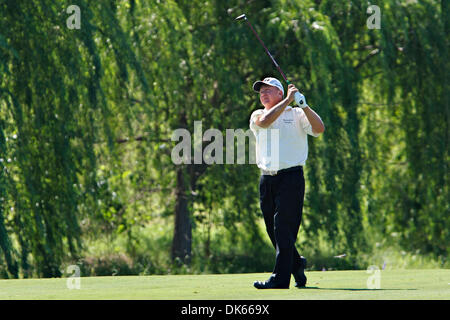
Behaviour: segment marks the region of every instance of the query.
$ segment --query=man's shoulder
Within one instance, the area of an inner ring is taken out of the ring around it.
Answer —
[[[257,115],[263,114],[265,109],[256,109],[258,110],[254,110],[251,115],[250,118],[251,118]]]
[[[303,113],[303,109],[297,106],[293,106],[295,107],[291,107],[291,108],[294,112]]]
[[[303,108],[296,106],[294,107],[292,107],[292,111],[297,115],[295,116],[302,117],[306,116],[304,112]]]
[[[263,108],[255,110],[252,112],[252,116],[254,114],[263,113],[265,109]]]

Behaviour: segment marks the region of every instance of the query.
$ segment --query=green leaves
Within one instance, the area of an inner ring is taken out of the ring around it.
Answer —
[[[194,121],[202,121],[203,129],[248,129],[249,114],[260,106],[250,84],[266,75],[279,77],[263,50],[246,27],[234,22],[237,11],[243,9],[291,81],[296,84],[325,123],[326,130],[322,138],[309,140],[309,156],[305,171],[307,186],[303,229],[311,243],[319,232],[337,250],[354,254],[369,249],[370,234],[398,231],[403,248],[443,255],[449,250],[441,244],[449,240],[448,211],[448,134],[449,70],[446,2],[424,1],[407,4],[392,0],[381,3],[381,29],[367,30],[367,1],[273,1],[269,7],[265,2],[181,1],[109,1],[106,6],[101,2],[77,1],[81,11],[81,29],[67,29],[66,2],[31,1],[2,1],[0,10],[0,158],[15,160],[0,163],[0,243],[10,275],[56,276],[61,262],[77,258],[83,254],[82,240],[107,234],[127,236],[131,248],[135,247],[133,225],[152,227],[156,218],[170,225],[179,211],[187,214],[186,235],[193,225],[193,243],[204,241],[205,255],[224,233],[244,250],[264,246],[264,236],[258,225],[258,171],[254,165],[175,166],[170,159],[172,130],[184,127],[192,133]],[[177,178],[177,170],[182,172],[183,180]],[[245,236],[239,233],[242,228],[249,231]]]

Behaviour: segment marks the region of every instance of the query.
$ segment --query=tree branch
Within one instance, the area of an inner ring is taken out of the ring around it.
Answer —
[[[355,70],[357,70],[364,64],[372,58],[381,52],[381,50],[379,48],[375,48],[377,49],[372,50],[366,58],[365,58],[356,65]]]
[[[165,143],[173,142],[169,139],[149,139],[148,137],[144,136],[141,135],[130,139],[131,138],[119,138],[114,142],[121,144],[121,143],[125,143],[133,141],[142,141],[159,142],[167,142]]]

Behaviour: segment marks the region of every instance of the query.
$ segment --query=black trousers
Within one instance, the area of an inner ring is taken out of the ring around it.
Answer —
[[[305,189],[305,184],[303,172],[303,168],[301,167],[294,171],[284,172],[278,174],[274,176],[266,175],[261,175],[260,182],[260,206],[263,214],[267,232],[273,245],[276,250],[276,261],[272,276],[275,281],[281,285],[289,285],[291,273],[295,272],[300,266],[300,256],[295,247],[298,232],[301,222]]]

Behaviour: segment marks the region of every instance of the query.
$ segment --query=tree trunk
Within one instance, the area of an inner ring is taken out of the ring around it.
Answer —
[[[188,201],[186,191],[186,186],[184,174],[185,169],[180,165],[177,169],[176,200],[175,211],[175,219],[174,234],[172,246],[172,260],[176,261],[178,257],[180,261],[186,264],[190,264],[192,239],[192,228],[188,206]]]

